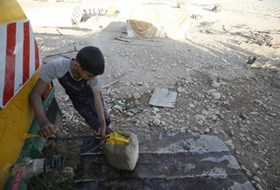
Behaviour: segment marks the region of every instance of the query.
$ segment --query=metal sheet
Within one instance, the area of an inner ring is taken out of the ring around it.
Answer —
[[[152,105],[160,107],[167,107],[174,108],[176,103],[177,96],[177,92],[170,91],[170,90],[166,88],[162,88],[156,87],[151,98],[149,102],[150,105]]]

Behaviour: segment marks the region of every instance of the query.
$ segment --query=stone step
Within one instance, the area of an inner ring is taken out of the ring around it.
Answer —
[[[244,175],[236,159],[230,153],[225,143],[216,136],[210,136],[206,135],[196,136],[181,134],[170,135],[165,134],[150,136],[138,136],[139,144],[139,159],[134,171],[124,171],[116,169],[110,166],[104,155],[99,152],[86,156],[81,156],[81,163],[77,177],[77,182],[74,187],[76,189],[214,189],[234,189],[239,190],[243,189],[250,190],[254,188],[248,179]],[[84,146],[90,146],[89,142]]]

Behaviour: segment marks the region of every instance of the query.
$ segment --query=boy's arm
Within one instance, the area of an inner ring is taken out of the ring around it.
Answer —
[[[36,83],[29,96],[31,105],[38,120],[39,124],[41,127],[40,131],[39,129],[39,134],[44,137],[46,137],[50,136],[56,132],[54,124],[50,123],[44,111],[43,103],[41,98],[46,89],[48,85],[48,83],[40,79],[38,79]]]
[[[93,90],[94,104],[99,121],[100,126],[99,127],[97,134],[100,135],[102,136],[100,137],[104,137],[106,132],[106,125],[104,113],[104,109],[103,104],[101,99],[101,95],[99,90],[95,90],[94,92]]]

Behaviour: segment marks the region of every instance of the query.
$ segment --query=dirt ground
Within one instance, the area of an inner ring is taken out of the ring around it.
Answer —
[[[257,189],[280,190],[280,119],[279,115],[280,107],[280,1],[274,0],[216,0],[206,1],[192,0],[189,5],[190,18],[189,39],[178,41],[165,38],[127,38],[126,19],[122,14],[118,16],[94,16],[86,22],[75,27],[67,26],[60,27],[54,26],[33,26],[36,38],[40,48],[43,60],[47,62],[61,54],[65,56],[75,57],[77,50],[86,45],[93,45],[99,47],[105,56],[106,64],[106,70],[102,77],[104,85],[102,92],[105,99],[107,109],[111,116],[113,129],[132,132],[138,134],[145,134],[162,132],[173,133],[190,133],[215,135],[224,140],[239,163],[245,174]],[[56,81],[56,97],[64,116],[63,124],[60,131],[63,135],[86,134],[93,132],[73,108],[69,99]],[[79,162],[79,149],[82,142],[74,141],[47,143],[43,154],[63,154],[66,161],[66,166],[76,169]],[[178,92],[175,108],[153,107],[148,102],[153,92],[156,87],[163,87]],[[212,8],[217,4],[221,6],[221,11],[213,13]],[[135,106],[130,109],[125,109],[127,102]],[[25,3],[24,8],[28,9],[33,3]]]

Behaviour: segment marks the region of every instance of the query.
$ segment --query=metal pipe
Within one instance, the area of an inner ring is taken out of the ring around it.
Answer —
[[[57,155],[47,158],[36,159],[32,159],[28,157],[24,158],[22,163],[17,164],[12,168],[11,173],[12,176],[16,176],[17,173],[22,170],[23,171],[23,175],[22,177],[23,179],[31,177],[36,176],[43,173],[50,173],[56,171],[62,171],[64,167],[64,161],[63,156],[59,155]]]
[[[23,170],[19,170],[15,175],[12,183],[11,190],[18,190],[19,185],[23,177]]]

